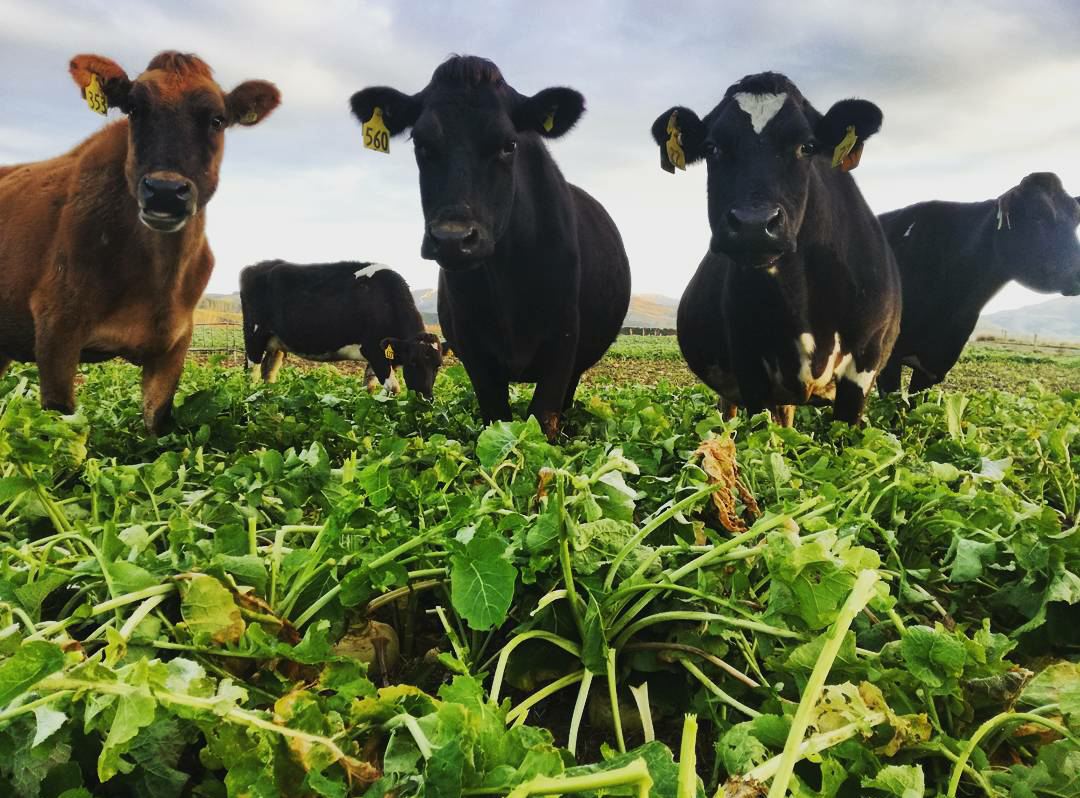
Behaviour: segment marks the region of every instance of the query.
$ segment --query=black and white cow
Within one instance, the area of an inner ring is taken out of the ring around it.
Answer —
[[[529,97],[508,86],[496,64],[474,56],[453,56],[436,68],[427,87],[412,96],[384,86],[365,88],[351,97],[352,112],[365,123],[379,110],[391,137],[411,128],[424,216],[422,256],[440,264],[438,308],[441,328],[470,376],[485,420],[510,419],[509,382],[536,382],[530,409],[551,437],[557,429],[559,413],[571,404],[582,372],[597,362],[617,336],[629,304],[630,270],[619,232],[604,208],[584,191],[566,181],[542,140],[562,136],[577,122],[584,109],[583,95],[569,88],[549,88]]]
[[[842,100],[822,116],[784,75],[764,73],[746,77],[729,88],[720,103],[702,119],[686,107],[669,108],[652,127],[665,169],[703,159],[707,162],[708,216],[711,229],[710,249],[683,295],[677,321],[680,346],[691,369],[720,395],[729,415],[741,404],[752,412],[769,408],[780,423],[791,425],[794,404],[832,403],[836,419],[858,423],[870,388],[892,349],[900,318],[900,287],[896,264],[880,226],[848,172],[858,164],[864,141],[879,130],[883,116],[876,106],[864,100]]]
[[[260,363],[263,380],[274,382],[286,352],[314,361],[367,361],[368,390],[376,389],[380,381],[392,394],[401,391],[392,367],[402,365],[407,386],[430,399],[437,373],[442,364],[442,347],[437,336],[427,332],[405,279],[384,264],[349,262],[300,265],[274,259],[245,267],[240,276],[245,348],[249,362]]]
[[[1080,241],[1077,237],[1080,209],[1077,199],[1066,193],[1058,176],[1052,173],[1032,173],[996,199],[972,203],[934,201],[917,204],[879,216],[899,264],[903,287],[903,311],[901,330],[888,364],[881,374],[877,385],[883,391],[899,390],[903,364],[913,368],[910,390],[915,393],[941,382],[953,366],[974,329],[983,306],[1011,279],[1035,291],[1080,295]]]

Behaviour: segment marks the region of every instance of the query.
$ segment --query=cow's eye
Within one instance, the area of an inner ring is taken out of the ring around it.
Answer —
[[[504,157],[512,156],[516,152],[517,146],[517,140],[509,139],[504,142],[500,149],[500,155]]]
[[[816,145],[812,142],[806,142],[797,146],[795,152],[797,159],[803,159],[812,156],[816,150]]]
[[[212,129],[216,131],[220,131],[224,129],[226,121],[223,116],[218,115],[213,117],[210,121],[210,125]]]

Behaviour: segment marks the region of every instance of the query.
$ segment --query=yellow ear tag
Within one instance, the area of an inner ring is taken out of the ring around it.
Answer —
[[[554,110],[548,112],[548,114],[545,118],[542,124],[543,127],[546,132],[551,132],[554,126]]]
[[[251,109],[244,117],[239,120],[241,125],[249,126],[255,124],[259,120],[259,116],[257,112]]]
[[[833,154],[832,165],[833,168],[839,167],[855,147],[857,140],[854,126],[848,126],[846,130],[846,135],[836,147]]]
[[[389,155],[389,132],[383,121],[383,112],[381,108],[375,106],[371,118],[363,125],[362,130],[365,148],[371,149]]]
[[[667,130],[669,138],[665,145],[666,161],[662,163],[662,167],[667,171],[674,173],[675,168],[685,170],[685,154],[681,145],[681,132],[677,123],[677,111],[673,111],[667,124]]]
[[[108,102],[100,85],[96,74],[92,74],[91,81],[84,91],[85,98],[88,106],[91,110],[107,116]]]
[[[394,361],[394,351],[392,345],[388,344],[384,351],[384,355],[388,361]]]

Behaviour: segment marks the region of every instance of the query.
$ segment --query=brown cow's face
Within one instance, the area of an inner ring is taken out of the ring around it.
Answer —
[[[281,99],[275,86],[263,81],[247,81],[226,95],[212,78],[210,68],[195,56],[165,51],[154,58],[145,72],[132,82],[115,62],[95,56],[77,56],[71,63],[71,73],[84,92],[95,74],[110,107],[118,107],[129,116],[129,139],[125,172],[130,192],[137,202],[140,221],[154,231],[168,233],[180,231],[205,205],[216,191],[224,144],[223,130],[234,124],[254,125],[271,112]]]

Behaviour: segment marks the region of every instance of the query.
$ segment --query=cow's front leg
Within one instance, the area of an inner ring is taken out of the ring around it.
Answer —
[[[553,442],[558,430],[560,413],[567,403],[569,389],[574,377],[574,362],[577,346],[577,336],[571,333],[566,333],[554,341],[546,344],[539,353],[540,378],[537,382],[528,413],[536,417],[549,440]]]
[[[394,362],[388,359],[385,352],[376,345],[361,345],[361,353],[367,361],[368,365],[365,371],[365,378],[369,393],[373,393],[377,390],[380,383],[390,395],[396,396],[401,393],[401,385],[397,378],[394,367]]]
[[[35,359],[39,370],[40,380],[41,404],[45,410],[56,410],[64,414],[72,414],[75,410],[75,396],[74,383],[81,352],[81,336],[74,334],[66,324],[47,325],[39,324],[35,331]]]
[[[284,360],[284,352],[276,343],[276,339],[272,339],[267,345],[262,358],[260,368],[263,381],[270,383],[276,383],[281,366]]]
[[[509,381],[496,360],[484,354],[459,350],[458,354],[473,386],[483,421],[489,423],[500,420],[508,421],[512,419],[512,413],[509,401]]]
[[[173,400],[182,371],[190,340],[190,331],[168,351],[146,359],[143,364],[142,378],[143,418],[147,430],[154,434],[159,434],[171,415]]]
[[[838,376],[834,404],[834,419],[854,425],[860,424],[867,397],[876,380],[878,357],[874,354],[861,356],[854,356]],[[865,364],[860,371],[860,363]]]

